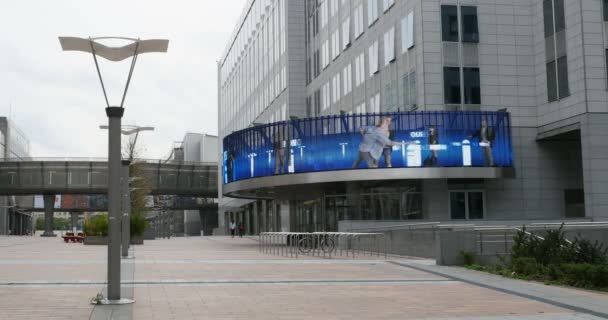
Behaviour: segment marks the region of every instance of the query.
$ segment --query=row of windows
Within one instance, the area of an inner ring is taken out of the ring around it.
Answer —
[[[226,129],[230,123],[231,129],[244,128],[275,99],[286,86],[286,68],[279,66],[280,58],[286,52],[285,8],[285,1],[276,1],[274,6],[257,17],[255,12],[250,12],[243,24],[243,28],[255,28],[248,31],[243,29],[236,38],[220,70],[221,99],[220,103],[223,108],[221,120],[221,129]],[[255,1],[252,10],[258,6],[262,1]],[[259,25],[254,26],[251,21],[258,21]],[[244,45],[242,39],[249,39]],[[250,100],[255,96],[254,102]]]
[[[331,34],[330,38],[322,43],[320,50],[316,50],[306,61],[306,84],[309,84],[320,75],[322,70],[326,69],[329,65],[331,61],[336,60],[340,55],[342,51],[350,48],[350,17],[347,17],[342,25],[342,29],[338,28]],[[401,20],[401,43],[402,53],[406,52],[414,46],[414,19],[413,12],[411,12]],[[396,31],[394,25],[383,35],[383,65],[385,66],[395,60],[396,47],[395,45]],[[371,76],[379,71],[379,41],[375,40],[367,50],[368,56],[368,74]],[[364,52],[356,58],[356,78],[355,82],[357,87],[364,81],[365,77],[363,74],[364,66]],[[342,32],[342,40],[340,43],[340,29]]]
[[[394,83],[390,83],[384,88],[383,97],[381,101],[381,93],[377,92],[371,95],[368,101],[361,101],[351,110],[341,110],[348,113],[353,112],[357,113],[374,112],[386,112],[408,110],[413,111],[417,109],[417,104],[416,79],[415,70],[401,78],[401,85],[399,86]],[[325,112],[333,105],[337,104],[342,98],[347,96],[352,90],[351,74],[352,68],[350,64],[340,73],[338,73],[311,96],[306,99],[307,117],[318,116]],[[399,106],[397,98],[400,94],[402,98],[402,107]],[[349,109],[347,106],[343,106]]]

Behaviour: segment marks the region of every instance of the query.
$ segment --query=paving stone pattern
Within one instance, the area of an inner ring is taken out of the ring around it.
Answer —
[[[354,259],[326,259],[302,256],[297,259],[260,253],[257,242],[250,238],[208,237],[176,238],[148,241],[142,246],[133,246],[134,259],[123,260],[123,268],[130,271],[130,275],[124,275],[126,293],[133,294],[136,303],[128,307],[100,308],[88,304],[91,298],[105,289],[107,247],[64,243],[58,238],[22,237],[0,237],[0,319],[263,319],[488,319],[528,319],[533,320],[558,319],[602,319],[575,309],[475,285],[473,279],[485,280],[483,275],[457,268],[449,269],[434,266],[432,261],[390,257],[390,261],[365,256]],[[553,288],[556,296],[608,305],[608,295],[566,288]],[[517,282],[517,286],[539,293],[539,285]],[[507,285],[493,279],[494,285]]]

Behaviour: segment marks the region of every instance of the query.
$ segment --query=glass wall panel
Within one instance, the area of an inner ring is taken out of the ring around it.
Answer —
[[[442,41],[457,42],[459,41],[458,33],[458,11],[457,6],[449,5],[441,5],[442,29]]]

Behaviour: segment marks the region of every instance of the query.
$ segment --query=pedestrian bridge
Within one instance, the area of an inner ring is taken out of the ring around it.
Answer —
[[[69,194],[107,194],[108,170],[107,159],[87,158],[22,158],[20,159],[1,159],[0,164],[0,195]],[[218,193],[217,172],[217,164],[213,163],[155,160],[136,160],[142,166],[143,176],[147,179],[152,195],[177,195],[216,198]]]

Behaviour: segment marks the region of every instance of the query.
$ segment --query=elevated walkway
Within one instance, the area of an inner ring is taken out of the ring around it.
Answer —
[[[107,159],[89,158],[24,158],[20,159],[0,159],[0,195],[69,194],[103,194],[107,193],[108,168]],[[213,163],[153,160],[141,160],[144,174],[148,181],[152,195],[177,195],[216,198],[218,193],[217,184],[217,164]]]

